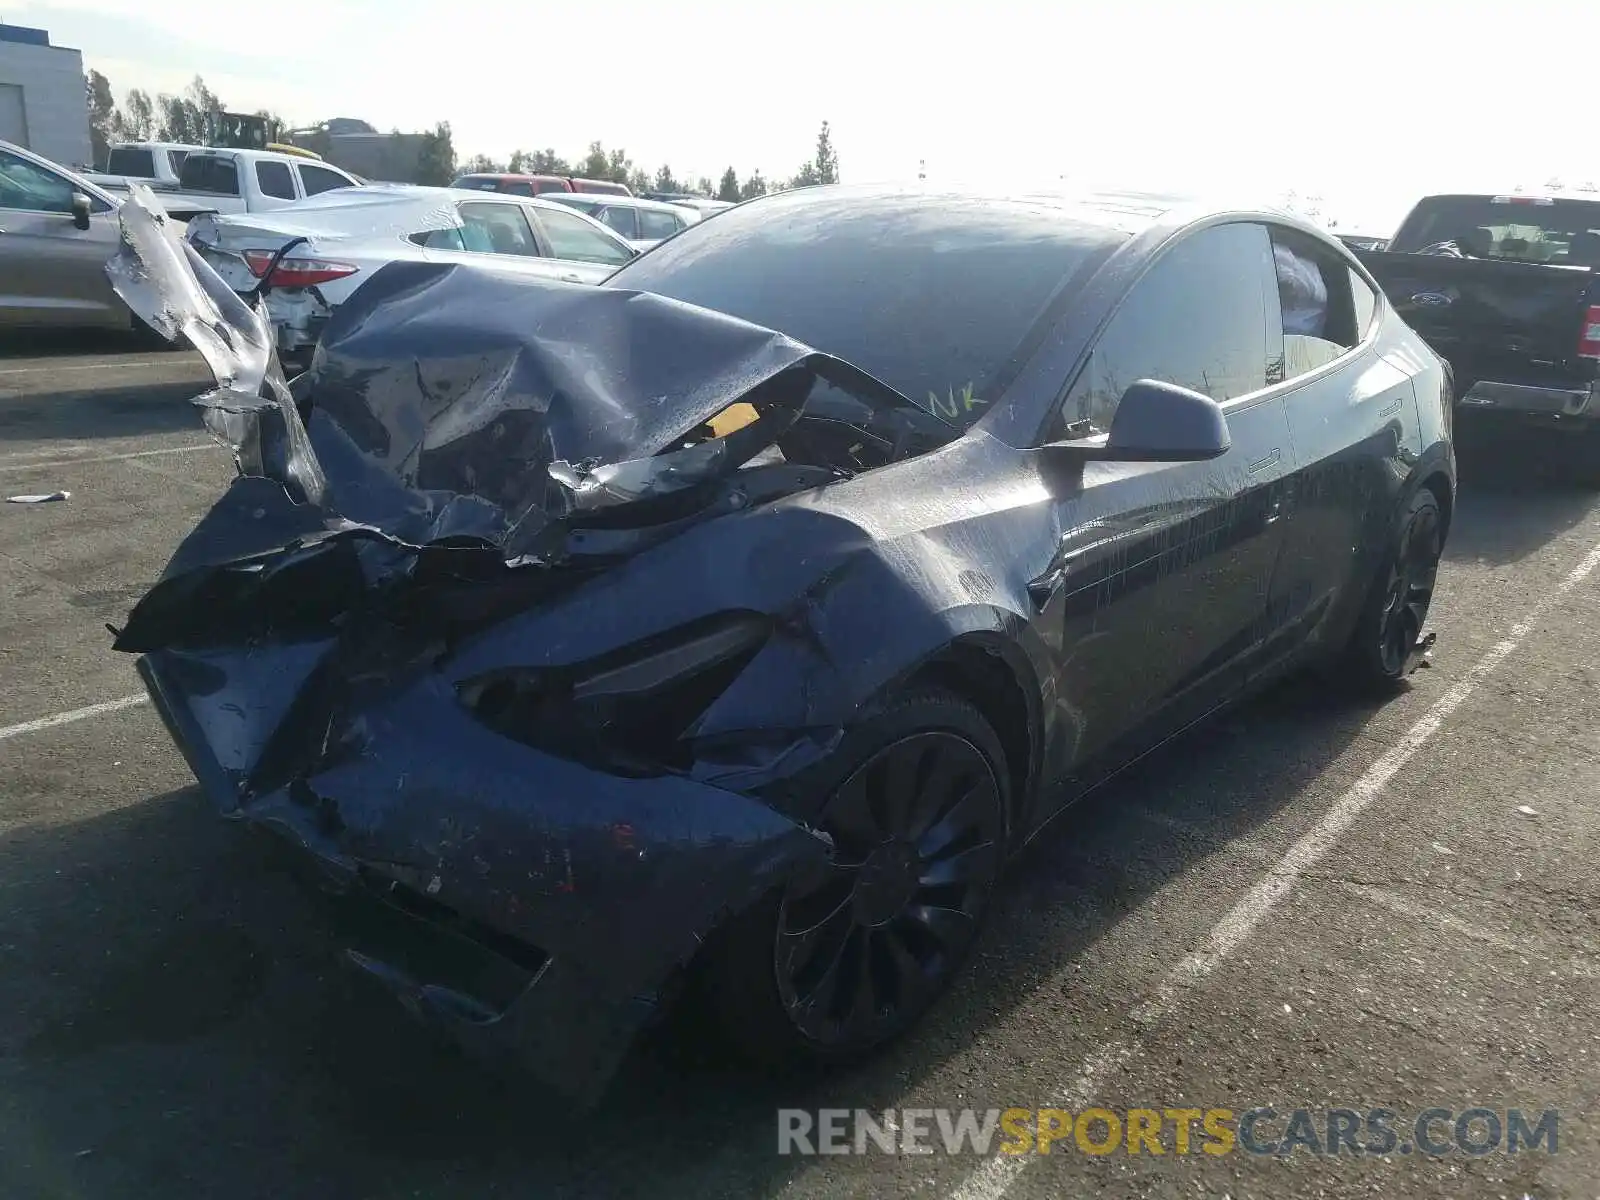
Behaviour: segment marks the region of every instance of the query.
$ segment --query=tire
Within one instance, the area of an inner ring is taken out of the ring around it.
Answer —
[[[1335,665],[1335,676],[1363,692],[1392,693],[1423,662],[1423,648],[1419,646],[1434,591],[1443,547],[1443,520],[1438,499],[1429,487],[1418,488],[1400,515],[1382,565],[1371,584],[1350,639]]]
[[[801,785],[816,805],[814,826],[834,838],[834,858],[823,867],[786,882],[724,928],[708,946],[703,995],[722,1040],[751,1065],[789,1068],[843,1065],[869,1058],[911,1029],[958,975],[986,920],[1007,851],[1011,797],[1002,745],[984,716],[966,700],[941,689],[920,689],[887,703],[848,732],[837,751]],[[897,795],[909,802],[901,815],[890,807]]]

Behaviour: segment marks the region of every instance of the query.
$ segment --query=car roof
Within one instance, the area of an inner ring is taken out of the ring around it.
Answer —
[[[563,193],[554,202],[569,207],[604,206],[627,206],[645,210],[662,211],[677,213],[682,211],[682,206],[667,202],[654,201],[630,195],[599,193]],[[549,197],[538,197],[545,200]]]

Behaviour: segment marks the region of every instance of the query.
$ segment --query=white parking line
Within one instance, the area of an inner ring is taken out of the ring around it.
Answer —
[[[0,456],[0,471],[13,471],[82,464],[102,463],[177,454],[182,454],[221,448],[220,443],[208,442],[200,444],[132,452],[100,455],[61,456],[56,458],[40,457],[45,452],[35,451],[16,452],[10,455]]]
[[[128,360],[115,362],[85,364],[83,363],[51,363],[28,367],[0,369],[0,377],[42,374],[52,375],[72,371],[92,371],[153,369],[164,366],[177,365],[168,360]]]
[[[1393,778],[1438,731],[1448,716],[1464,703],[1491,672],[1517,649],[1540,617],[1600,567],[1600,546],[1596,546],[1562,581],[1535,604],[1526,619],[1516,625],[1435,702],[1425,715],[1365,771],[1312,829],[1292,846],[1212,930],[1204,945],[1177,963],[1129,1016],[1136,1029],[1148,1033],[1179,1010],[1183,990],[1207,978],[1287,896],[1299,878],[1326,856]],[[1139,1046],[1129,1039],[1113,1039],[1085,1061],[1057,1101],[1068,1108],[1081,1108],[1110,1075],[1133,1059]],[[954,1193],[951,1200],[998,1200],[1022,1174],[1031,1159],[1021,1156],[988,1158]]]
[[[22,723],[0,728],[0,740],[5,740],[147,703],[150,698],[144,692],[78,709],[58,713]]]

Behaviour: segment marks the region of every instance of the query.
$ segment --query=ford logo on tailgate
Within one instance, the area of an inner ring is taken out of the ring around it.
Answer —
[[[1454,299],[1452,295],[1442,292],[1426,291],[1413,294],[1410,298],[1411,303],[1419,307],[1439,307],[1451,305]]]

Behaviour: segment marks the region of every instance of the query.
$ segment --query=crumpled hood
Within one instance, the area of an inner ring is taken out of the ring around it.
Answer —
[[[209,431],[233,450],[239,476],[178,547],[155,587],[137,603],[115,645],[138,653],[176,643],[312,632],[398,592],[414,599],[422,580],[462,587],[527,566],[564,567],[562,587],[708,519],[845,478],[863,468],[943,444],[958,431],[858,369],[771,330],[651,294],[562,283],[486,266],[400,262],[385,266],[334,312],[308,373],[285,382],[262,301],[237,296],[176,232],[148,189],[136,188],[122,215],[123,245],[106,267],[115,288],[135,312],[170,339],[186,335],[210,364],[218,386],[195,399]],[[805,412],[810,435],[798,436],[805,461],[789,462],[774,447]],[[707,426],[745,405],[744,422],[730,429]]]
[[[196,399],[209,429],[234,450],[243,477],[265,477],[283,485],[297,512],[283,526],[280,546],[318,526],[331,532],[359,526],[412,546],[467,540],[496,547],[507,562],[541,555],[554,525],[578,514],[671,496],[732,475],[794,425],[815,390],[830,391],[869,417],[894,409],[939,440],[939,420],[864,372],[772,330],[652,294],[559,282],[476,264],[397,262],[384,267],[333,313],[308,374],[285,385],[264,311],[238,297],[174,231],[148,190],[136,187],[123,213],[123,245],[106,268],[115,288],[134,311],[167,336],[187,335],[209,362],[219,387]],[[744,402],[760,416],[728,436],[712,437],[705,422]],[[257,552],[272,544],[272,530],[256,527],[246,540]],[[195,554],[179,554],[186,570],[196,565]]]

